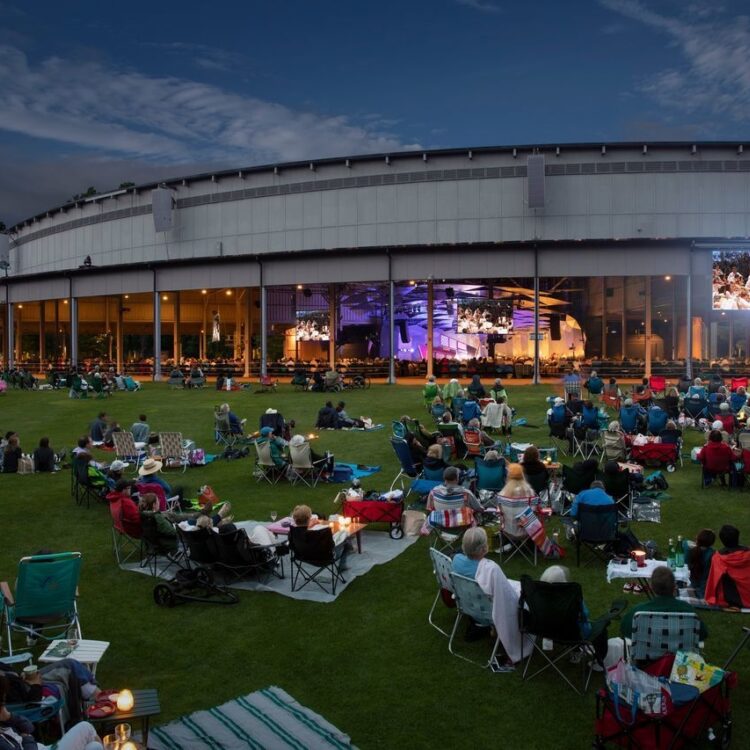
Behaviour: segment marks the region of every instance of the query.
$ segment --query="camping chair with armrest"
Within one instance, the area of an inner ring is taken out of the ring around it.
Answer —
[[[175,464],[182,467],[183,474],[185,472],[189,463],[189,456],[188,452],[184,447],[182,433],[178,432],[159,432],[158,437],[160,448],[160,453],[164,468],[168,467]]]
[[[549,499],[549,493],[551,481],[550,480],[549,472],[545,469],[544,471],[533,474],[528,474],[524,473],[525,479],[532,488],[541,501],[545,501]]]
[[[451,556],[460,550],[463,537],[467,530],[475,524],[475,514],[471,509],[462,505],[464,496],[461,488],[457,488],[455,496],[446,496],[442,499],[450,501],[451,497],[456,499],[455,505],[449,509],[433,510],[428,514],[427,521],[433,539],[432,547],[441,552],[448,552]]]
[[[433,621],[433,616],[439,601],[442,600],[447,607],[456,608],[453,584],[451,576],[452,568],[452,562],[450,557],[434,548],[430,548],[429,552],[433,567],[433,573],[436,578],[438,586],[438,590],[428,615],[428,623],[446,637],[450,637],[450,633],[443,629]],[[460,614],[456,612],[456,618]]]
[[[123,565],[135,557],[140,563],[142,556],[142,542],[140,537],[133,536],[134,531],[129,532],[125,530],[122,521],[122,513],[121,504],[118,500],[109,504],[112,523],[113,551],[118,566]]]
[[[664,394],[666,390],[667,384],[665,376],[660,376],[652,375],[649,380],[649,387],[653,394],[660,393]]]
[[[567,495],[567,499],[571,502],[573,497],[577,495],[582,491],[590,488],[591,484],[598,477],[598,471],[596,466],[590,468],[588,467],[581,469],[580,465],[571,466],[564,464],[562,466],[562,480],[561,491]],[[569,511],[569,505],[568,508],[563,510],[561,515],[566,515]]]
[[[579,455],[583,461],[595,457],[599,457],[602,452],[602,446],[601,433],[598,428],[585,428],[582,433],[572,428],[572,436],[573,448],[572,457]]]
[[[450,409],[455,420],[460,421],[462,418],[463,407],[466,402],[466,398],[462,396],[455,396],[452,400]]]
[[[226,532],[209,531],[207,545],[214,557],[214,569],[235,580],[256,576],[265,584],[274,575],[284,579],[283,556],[288,550],[286,541],[265,545],[252,544],[244,528]]]
[[[97,486],[92,483],[88,473],[88,462],[78,456],[74,456],[71,463],[71,471],[73,474],[73,496],[77,505],[81,505],[85,502],[87,508],[90,508],[90,500],[100,502],[104,500],[104,492],[106,488]]]
[[[630,478],[629,471],[624,470],[614,474],[605,473],[603,479],[605,492],[613,498],[618,509],[619,517],[626,521],[632,519],[633,509],[633,495],[630,485]]]
[[[538,548],[519,521],[519,516],[528,508],[538,502],[538,497],[511,498],[499,494],[495,497],[500,511],[500,517],[501,527],[499,533],[499,549],[501,562],[508,561],[518,554],[535,567],[538,562]],[[509,545],[510,549],[506,549]]]
[[[519,600],[519,615],[521,635],[534,636],[533,647],[525,666],[522,677],[525,682],[551,668],[578,694],[585,693],[591,677],[593,662],[587,671],[585,658],[580,660],[582,682],[580,690],[561,668],[569,656],[580,650],[594,654],[593,642],[608,624],[610,617],[606,616],[591,622],[592,630],[587,638],[582,637],[580,629],[583,603],[582,589],[578,582],[552,583],[534,580],[525,574],[521,576],[521,594]],[[536,654],[542,657],[544,664],[538,669],[529,675],[531,663]],[[545,641],[551,641],[554,647],[551,651],[545,650]],[[613,604],[612,616],[616,611]],[[528,640],[522,637],[522,644]]]
[[[312,454],[310,444],[306,442],[300,445],[288,445],[291,469],[290,480],[292,484],[302,481],[307,487],[315,487],[320,480],[325,469],[328,459],[324,457],[315,461],[312,460]]]
[[[176,527],[177,535],[183,550],[183,557],[185,564],[188,569],[203,567],[211,568],[217,563],[217,557],[214,550],[209,543],[215,532],[210,528],[193,527],[188,532],[178,525]]]
[[[623,433],[618,430],[605,430],[603,433],[602,459],[608,461],[614,460],[623,462],[628,460],[628,453],[627,444],[625,441]]]
[[[483,591],[476,580],[451,572],[450,577],[452,582],[457,611],[457,615],[449,639],[448,646],[449,652],[453,655],[487,669],[492,664],[500,644],[500,635],[496,632],[489,659],[484,663],[478,662],[456,652],[453,647],[459,623],[464,616],[468,617],[477,625],[481,627],[493,627],[492,610],[492,598]]]
[[[148,476],[139,478],[136,483],[136,487],[140,495],[147,493],[151,493],[157,496],[160,511],[180,512],[181,508],[179,495],[168,497],[164,487],[156,482],[148,481]]]
[[[233,448],[240,435],[232,431],[228,413],[223,412],[218,408],[214,408],[214,424],[215,444],[222,445],[226,448]]]
[[[734,376],[731,380],[730,388],[730,392],[734,393],[741,387],[747,389],[748,385],[748,377],[740,377],[734,378]]]
[[[474,487],[477,492],[482,491],[500,491],[505,484],[506,472],[505,461],[499,461],[489,465],[482,457],[475,457],[475,480]]]
[[[693,399],[691,398],[685,398],[683,404],[683,408],[686,414],[695,421],[708,416],[709,412],[709,404],[706,398]]]
[[[141,523],[143,551],[140,568],[148,568],[150,575],[154,577],[165,577],[166,572],[175,564],[179,567],[188,566],[184,561],[184,552],[179,546],[177,537],[167,539],[159,534],[154,514],[141,513]],[[162,568],[159,563],[160,559],[166,560],[166,565]]]
[[[577,510],[578,515],[574,525],[575,531],[576,561],[579,568],[581,561],[581,550],[584,546],[591,554],[585,565],[596,559],[607,561],[615,555],[614,546],[618,539],[618,508],[616,504],[608,505],[594,505],[579,503]]]
[[[476,428],[466,427],[464,430],[463,440],[465,448],[465,458],[469,457],[474,458],[481,458],[484,454],[486,449],[482,441],[481,431]]]
[[[264,479],[270,484],[275,484],[286,475],[288,464],[277,465],[274,461],[272,456],[270,443],[267,440],[255,441],[256,456],[255,471],[256,482],[259,482]]]
[[[259,379],[259,387],[255,394],[274,392],[277,390],[278,383],[278,379],[272,377],[268,375],[261,375]]]
[[[553,446],[564,455],[569,455],[570,445],[568,437],[568,426],[565,422],[552,421],[548,421],[549,433]]]
[[[452,445],[452,455],[457,458],[465,456],[466,450],[458,423],[437,423],[437,429],[441,436],[449,440]]]
[[[292,571],[291,578],[291,592],[298,591],[313,582],[324,592],[335,596],[337,584],[345,582],[341,569],[344,545],[335,546],[331,529],[311,530],[305,527],[292,526],[289,530],[289,546]]]
[[[96,398],[106,398],[111,395],[111,390],[109,386],[105,385],[103,378],[99,377],[91,377],[91,388],[96,395]]]
[[[139,449],[135,442],[132,432],[128,431],[112,432],[116,458],[123,461],[135,464],[135,469],[136,473],[141,462],[147,456],[142,449],[143,446]]]
[[[12,633],[22,633],[28,638],[41,638],[47,641],[71,637],[82,638],[77,606],[78,583],[80,578],[81,552],[65,552],[46,555],[34,555],[21,558],[14,593],[6,581],[0,583],[3,601],[2,619],[5,625],[8,654],[13,655]]]
[[[389,489],[392,492],[398,483],[403,491],[405,488],[405,478],[411,479],[412,481],[405,495],[407,497],[413,492],[423,496],[427,494],[435,487],[442,483],[442,478],[434,480],[427,479],[423,474],[419,472],[414,464],[409,446],[406,440],[393,437],[390,441],[400,465],[400,470],[392,482]]]
[[[405,421],[405,424],[408,431],[422,446],[426,451],[434,442],[434,436],[423,429],[418,419],[411,418]]]
[[[691,652],[700,652],[700,622],[695,612],[665,612],[646,611],[633,613],[631,643],[626,652],[629,661],[634,663],[655,660],[667,653],[675,653],[679,650]]]

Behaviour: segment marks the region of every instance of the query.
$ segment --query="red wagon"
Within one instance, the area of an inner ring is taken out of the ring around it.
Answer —
[[[660,443],[651,442],[641,445],[632,444],[631,448],[630,459],[645,466],[666,466],[668,471],[673,472],[680,458],[680,445],[672,443]]]
[[[346,517],[353,518],[357,517],[364,523],[386,523],[390,524],[389,535],[394,539],[401,539],[404,534],[401,523],[404,507],[403,501],[354,500],[344,499],[341,513]]]

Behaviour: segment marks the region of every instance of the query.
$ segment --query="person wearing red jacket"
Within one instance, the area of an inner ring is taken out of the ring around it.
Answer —
[[[720,405],[720,413],[716,417],[717,420],[722,422],[722,427],[730,436],[734,434],[737,426],[735,415],[730,410],[730,405],[726,402],[722,402]]]
[[[706,585],[705,598],[708,604],[726,607],[746,608],[750,607],[750,548],[740,545],[739,540],[740,533],[736,527],[729,525],[723,525],[719,532],[719,537],[724,547],[711,557],[711,567]]]
[[[734,453],[731,447],[722,441],[722,433],[717,430],[711,430],[707,444],[699,452],[697,457],[703,468],[704,477],[703,481],[708,486],[718,474],[721,483],[725,484],[724,474],[731,473],[734,459]]]
[[[135,539],[140,539],[142,535],[140,512],[136,503],[131,497],[132,483],[124,478],[117,482],[114,490],[107,495],[107,499],[110,504],[110,512],[116,529]]]

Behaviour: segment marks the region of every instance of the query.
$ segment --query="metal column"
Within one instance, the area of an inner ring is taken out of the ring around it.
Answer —
[[[260,324],[261,330],[261,348],[260,375],[264,378],[267,374],[267,291],[265,286],[261,285],[260,290],[261,316]]]
[[[607,352],[607,322],[606,299],[606,277],[602,277],[601,280],[602,308],[602,319],[601,342],[601,358],[606,360]]]
[[[153,304],[153,322],[154,326],[153,337],[154,341],[153,345],[154,353],[153,380],[158,382],[161,378],[161,301],[161,297],[159,291],[154,291]]]
[[[686,376],[691,381],[693,376],[692,365],[693,350],[692,343],[692,291],[691,268],[686,279],[686,335],[687,339],[686,344]]]
[[[540,381],[539,344],[539,287],[538,264],[538,253],[535,247],[534,260],[535,267],[534,270],[534,352],[533,375],[533,384],[537,385]]]
[[[173,357],[175,362],[175,366],[178,366],[181,358],[181,325],[180,302],[180,291],[174,293],[173,300]]]
[[[22,360],[22,345],[23,325],[22,321],[23,313],[23,307],[20,303],[17,308],[15,340],[15,358],[18,363]]]
[[[245,293],[244,324],[244,378],[250,378],[250,365],[252,354],[251,315],[252,311],[251,307],[252,303],[252,288],[246,288]]]
[[[396,384],[395,361],[395,285],[393,281],[389,279],[389,303],[388,307],[389,323],[389,367],[388,384]]]
[[[431,278],[427,284],[427,376],[430,377],[433,375],[433,353],[434,321],[434,285]]]
[[[621,358],[623,361],[626,357],[627,337],[626,297],[627,297],[627,277],[621,277],[622,289],[621,330]]]
[[[6,361],[8,370],[13,369],[15,361],[14,359],[15,347],[14,338],[15,334],[13,306],[8,300],[8,287],[6,284],[6,336],[7,356]]]
[[[40,301],[39,306],[39,355],[40,373],[42,370],[43,362],[46,356],[46,301]]]
[[[123,354],[123,299],[122,294],[116,297],[117,306],[116,325],[116,343],[116,370],[117,374],[121,374],[123,371],[123,363],[124,359]]]
[[[110,298],[106,296],[104,297],[105,313],[105,332],[107,337],[108,349],[108,362],[111,363],[113,356],[113,339],[111,331],[110,318]]]
[[[78,367],[78,305],[76,297],[71,297],[69,301],[70,327],[70,358],[71,368],[74,369]]]
[[[651,378],[652,350],[651,344],[652,340],[652,299],[651,276],[644,277],[645,291],[645,332],[644,336],[645,350],[645,376]]]
[[[337,324],[336,317],[336,287],[332,283],[329,287],[329,369],[333,370],[335,367],[335,350],[336,328]]]

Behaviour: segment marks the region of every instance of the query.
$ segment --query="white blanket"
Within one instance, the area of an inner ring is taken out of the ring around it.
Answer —
[[[500,567],[493,561],[483,558],[479,563],[476,575],[476,581],[484,592],[491,597],[493,603],[492,614],[493,622],[507,655],[514,664],[522,659],[522,636],[519,628],[518,617],[518,611],[520,591],[520,582],[507,579]],[[533,639],[526,635],[526,640],[523,644],[523,655],[529,655],[533,647]]]

